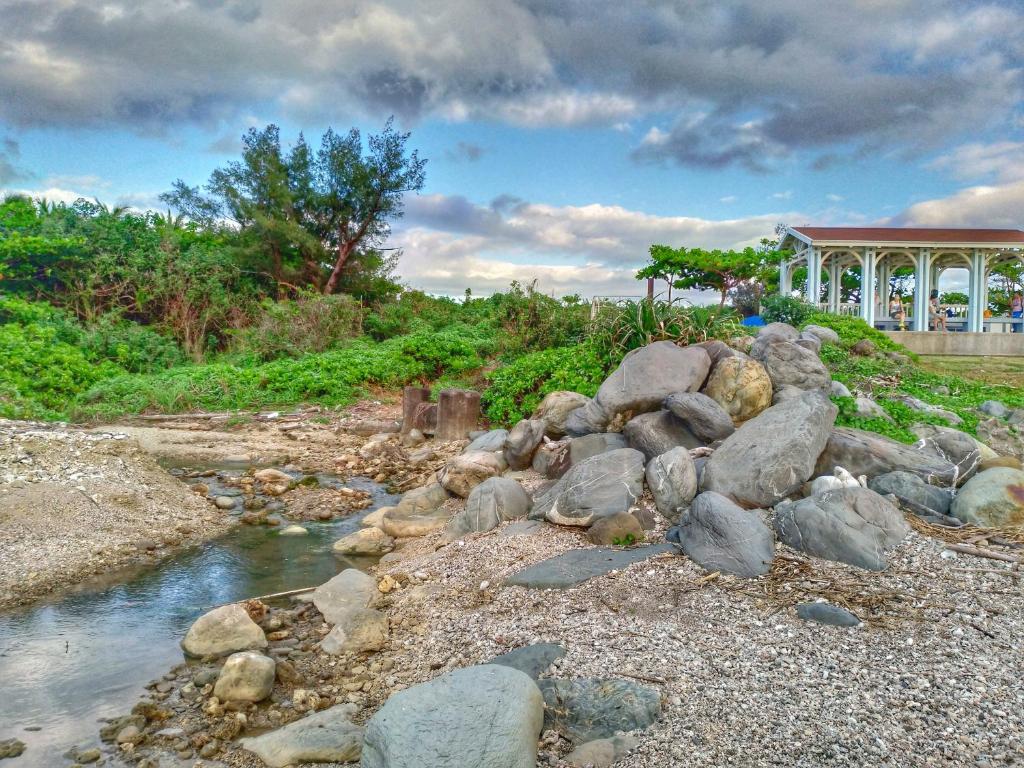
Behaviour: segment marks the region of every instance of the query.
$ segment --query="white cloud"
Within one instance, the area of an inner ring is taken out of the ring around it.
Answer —
[[[774,193],[770,196],[771,199],[780,200],[789,200],[792,198],[793,194],[792,190],[787,190]]]
[[[991,178],[1002,182],[1018,180],[1024,178],[1024,142],[1003,141],[990,144],[974,143],[962,145],[932,161],[927,167],[936,170],[949,171],[956,179],[975,180]]]
[[[828,201],[833,202],[840,202],[844,200],[843,196],[834,193],[830,193],[825,196]]]
[[[719,202],[725,204],[729,204],[737,202],[738,198],[736,195],[727,195],[719,198]]]
[[[1004,185],[967,187],[948,197],[916,203],[894,218],[891,223],[907,226],[1006,228],[1021,228],[1024,224],[1024,181],[1015,181]]]

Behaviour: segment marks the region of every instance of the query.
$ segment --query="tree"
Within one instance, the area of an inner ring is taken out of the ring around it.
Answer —
[[[662,245],[651,246],[652,264],[639,271],[638,277],[660,277],[670,282],[670,286],[679,289],[715,290],[720,293],[720,307],[724,305],[730,292],[747,282],[765,282],[776,270],[785,253],[776,250],[772,242],[766,240],[757,248],[749,247],[739,251],[708,250],[684,247],[676,249]]]
[[[278,126],[270,125],[262,130],[251,129],[243,139],[242,158],[214,171],[204,189],[189,186],[180,180],[161,199],[204,227],[213,228],[230,221],[239,231],[243,244],[279,284],[292,275],[329,295],[341,287],[347,271],[360,279],[367,270],[381,277],[393,259],[381,257],[381,246],[390,234],[391,222],[403,215],[404,195],[423,189],[426,162],[415,150],[407,154],[406,147],[410,134],[397,132],[389,118],[382,133],[367,137],[365,154],[361,133],[353,128],[344,137],[329,128],[321,139],[320,148],[314,151],[301,135],[289,152],[282,150]]]

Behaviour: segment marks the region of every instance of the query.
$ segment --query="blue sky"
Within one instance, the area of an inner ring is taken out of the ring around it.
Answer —
[[[404,250],[398,273],[411,285],[442,293],[485,293],[530,278],[553,293],[618,294],[638,292],[632,274],[652,242],[711,247],[739,247],[771,233],[775,223],[857,224],[866,223],[1020,227],[1024,200],[1024,116],[1021,111],[1024,10],[1017,3],[859,0],[828,4],[801,0],[627,4],[620,3],[487,0],[441,3],[299,0],[285,5],[262,0],[193,0],[81,3],[70,0],[0,0],[7,33],[0,43],[0,188],[68,200],[80,195],[146,208],[178,177],[196,185],[236,153],[237,139],[248,126],[278,123],[286,140],[302,131],[314,142],[326,126],[377,131],[392,114],[429,162],[424,193],[410,200],[391,244]]]

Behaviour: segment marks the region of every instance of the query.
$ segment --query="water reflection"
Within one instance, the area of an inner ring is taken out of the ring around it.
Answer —
[[[197,615],[214,606],[248,597],[320,584],[346,565],[330,551],[333,541],[358,527],[360,519],[368,512],[396,500],[370,480],[354,480],[346,484],[372,493],[374,505],[350,518],[324,523],[305,523],[309,536],[279,536],[275,528],[240,526],[222,538],[163,561],[156,566],[119,574],[123,583],[70,594],[57,601],[0,616],[0,679],[4,688],[0,703],[0,738],[18,737],[29,747],[16,762],[18,768],[59,766],[64,763],[60,755],[72,746],[96,743],[97,719],[124,713],[131,707],[145,683],[161,675],[182,658],[178,642]],[[25,727],[41,727],[41,731],[25,731]]]

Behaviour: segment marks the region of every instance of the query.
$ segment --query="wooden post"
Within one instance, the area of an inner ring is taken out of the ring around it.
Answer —
[[[417,408],[421,403],[429,401],[431,394],[430,388],[408,386],[403,389],[403,417],[401,431],[404,434],[416,428],[415,419]]]
[[[412,428],[418,429],[426,435],[433,435],[436,431],[438,407],[437,403],[425,402],[421,402],[416,408],[411,423]]]
[[[480,394],[474,391],[468,390],[447,389],[440,392],[438,402],[436,438],[443,441],[448,441],[466,438],[470,432],[476,429],[480,411]]]

